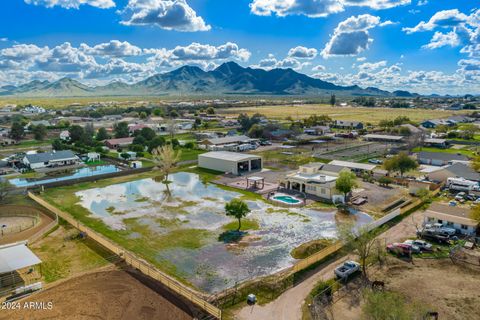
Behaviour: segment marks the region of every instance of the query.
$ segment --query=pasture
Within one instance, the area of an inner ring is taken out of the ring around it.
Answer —
[[[299,119],[306,118],[312,115],[327,115],[336,120],[361,121],[365,123],[377,124],[382,120],[386,119],[391,120],[399,116],[406,116],[415,122],[420,122],[426,119],[437,118],[445,118],[457,114],[466,113],[459,111],[452,111],[421,109],[407,109],[355,107],[333,107],[329,105],[321,104],[313,104],[311,105],[279,106],[272,105],[270,106],[247,107],[229,108],[219,109],[216,113],[229,117],[237,117],[241,113],[245,113],[251,116],[256,113],[260,113],[270,119],[284,120],[288,117],[295,119]]]

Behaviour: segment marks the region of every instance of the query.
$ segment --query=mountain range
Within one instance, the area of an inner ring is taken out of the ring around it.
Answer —
[[[7,96],[52,97],[109,96],[172,95],[305,95],[309,96],[334,94],[342,96],[388,96],[411,97],[417,95],[406,91],[388,92],[374,87],[362,88],[356,85],[350,86],[341,86],[305,75],[290,69],[276,69],[268,70],[242,67],[234,62],[226,62],[211,71],[205,71],[195,66],[184,66],[169,72],[154,75],[136,83],[130,84],[117,81],[103,86],[91,87],[70,78],[64,78],[53,82],[36,80],[17,86],[5,86],[0,88],[0,95]]]

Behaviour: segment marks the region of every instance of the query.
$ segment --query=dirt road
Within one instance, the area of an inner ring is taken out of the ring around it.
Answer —
[[[237,315],[237,319],[246,320],[299,320],[302,316],[302,307],[304,300],[314,287],[317,282],[321,280],[327,280],[333,277],[333,272],[334,268],[349,258],[343,257],[323,267],[316,273],[294,287],[290,288],[275,300],[263,306],[248,306],[240,309]],[[378,236],[379,239],[385,239],[386,242],[391,242],[400,241],[407,237],[415,236],[416,229],[415,225],[420,225],[423,215],[422,211],[417,211],[393,227]]]

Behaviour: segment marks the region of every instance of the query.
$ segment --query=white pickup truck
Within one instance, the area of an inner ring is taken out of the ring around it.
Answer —
[[[338,278],[347,278],[354,273],[360,270],[360,264],[354,261],[346,261],[344,264],[338,267],[334,270],[335,276]]]

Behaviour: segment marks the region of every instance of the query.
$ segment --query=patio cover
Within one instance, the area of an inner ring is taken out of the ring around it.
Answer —
[[[17,243],[0,246],[0,274],[10,272],[24,268],[39,264],[42,262],[26,245],[23,241],[22,243]]]

